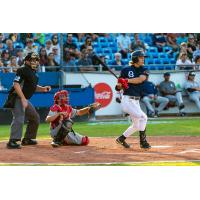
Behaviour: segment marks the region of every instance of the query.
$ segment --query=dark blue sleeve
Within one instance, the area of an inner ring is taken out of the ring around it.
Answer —
[[[121,70],[120,78],[127,78],[126,74],[126,70],[124,69]]]

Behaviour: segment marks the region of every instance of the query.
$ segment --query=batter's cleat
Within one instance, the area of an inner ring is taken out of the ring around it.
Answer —
[[[144,149],[150,149],[151,147],[149,143],[145,140],[145,141],[140,142],[140,147]]]
[[[25,146],[28,145],[37,145],[37,141],[33,139],[23,138],[23,141],[22,139],[21,145]]]
[[[117,143],[121,145],[125,148],[130,148],[130,146],[127,142],[126,144],[126,141],[121,139],[119,136],[116,140]]]
[[[10,149],[20,149],[21,147],[22,146],[15,141],[17,140],[9,140],[9,142],[7,144],[7,148]]]
[[[61,146],[61,143],[59,142],[52,141],[51,143],[52,147],[56,148]]]

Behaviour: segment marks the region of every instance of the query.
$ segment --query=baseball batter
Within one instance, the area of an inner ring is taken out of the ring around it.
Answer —
[[[76,116],[80,116],[85,114],[89,114],[100,108],[100,104],[98,103],[91,104],[90,106],[83,108],[78,110],[71,107],[69,104],[68,92],[66,90],[62,90],[55,93],[54,98],[54,104],[50,109],[48,116],[46,118],[46,122],[50,122],[50,134],[53,139],[52,143],[50,144],[54,147],[58,147],[62,145],[86,145],[89,143],[89,139],[87,136],[83,136],[75,132],[72,128],[73,123],[74,122],[70,119],[75,117]]]
[[[146,137],[146,131],[147,117],[145,113],[141,110],[139,101],[142,96],[142,85],[143,83],[146,79],[146,73],[144,67],[144,58],[145,56],[143,51],[141,50],[135,50],[131,55],[131,59],[130,66],[126,67],[122,69],[120,77],[116,86],[116,90],[120,90],[123,89],[123,96],[121,102],[122,109],[124,112],[129,114],[133,123],[132,124],[121,136],[116,139],[116,142],[126,148],[130,148],[130,145],[125,141],[127,137],[128,137],[132,134],[137,131],[139,131],[140,139],[140,147],[145,149],[149,149],[151,147],[149,143],[147,142]]]

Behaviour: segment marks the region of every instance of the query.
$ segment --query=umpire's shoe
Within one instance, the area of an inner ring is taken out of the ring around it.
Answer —
[[[28,145],[37,145],[37,141],[33,139],[25,138],[24,137],[21,143],[21,145],[25,146]]]
[[[146,141],[141,141],[140,143],[140,147],[144,149],[150,149],[151,147],[149,143],[145,140]]]
[[[130,146],[127,142],[126,144],[125,137],[123,135],[121,136],[116,139],[116,142],[121,145],[125,148],[130,148]]]
[[[10,139],[8,143],[7,144],[7,148],[10,149],[20,149],[21,147],[21,145],[16,142],[19,140]]]

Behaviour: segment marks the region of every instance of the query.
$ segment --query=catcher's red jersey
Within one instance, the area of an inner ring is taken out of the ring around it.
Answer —
[[[68,119],[74,116],[74,113],[77,111],[71,107],[72,106],[66,104],[62,106],[57,105],[59,104],[54,104],[54,105],[50,107],[50,110],[48,115],[51,116],[52,116],[59,112],[65,112],[66,114],[66,116],[64,116],[64,119]],[[53,121],[51,123],[51,127],[54,128],[57,126],[58,126],[60,118],[60,116],[58,117]]]

